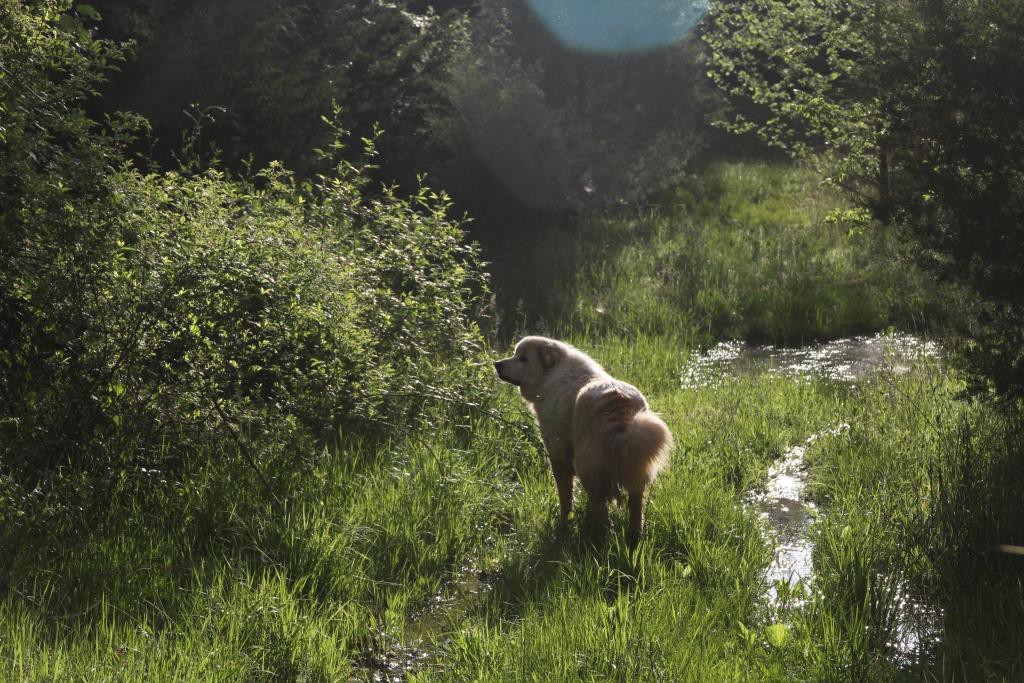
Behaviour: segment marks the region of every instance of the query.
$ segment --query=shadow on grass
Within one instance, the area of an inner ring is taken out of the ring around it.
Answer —
[[[635,544],[628,543],[624,512],[613,509],[614,527],[605,533],[593,530],[580,515],[572,517],[566,525],[553,520],[547,523],[533,544],[514,556],[497,570],[492,590],[475,611],[475,616],[485,616],[493,623],[513,623],[525,615],[529,608],[548,603],[554,593],[599,594],[611,606],[621,594],[642,590],[648,582],[649,567],[660,561],[685,562],[687,552],[678,542],[679,536],[664,530],[647,534]]]

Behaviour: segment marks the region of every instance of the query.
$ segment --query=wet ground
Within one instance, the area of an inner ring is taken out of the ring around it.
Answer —
[[[406,638],[424,648],[436,648],[439,639],[457,628],[459,624],[474,608],[478,607],[491,589],[495,578],[491,573],[465,566],[455,579],[443,592],[438,594],[427,608],[419,613],[406,626]]]
[[[478,607],[491,589],[495,578],[491,573],[466,566],[462,568],[456,577],[436,595],[426,607],[411,617],[405,626],[404,640],[400,642],[392,638],[384,638],[356,658],[353,663],[361,676],[358,680],[369,680],[375,683],[398,683],[405,680],[410,673],[428,671],[436,664],[435,659],[444,642],[460,623],[474,608]]]
[[[733,378],[762,372],[792,377],[848,383],[863,381],[880,372],[902,374],[916,363],[940,357],[938,346],[909,335],[879,335],[848,338],[802,348],[779,348],[724,342],[691,359],[683,369],[681,379],[682,387],[719,386]],[[771,467],[764,488],[748,492],[746,503],[758,512],[764,522],[764,532],[774,547],[773,559],[765,574],[767,606],[774,613],[803,606],[812,589],[814,580],[812,527],[820,513],[807,495],[808,471],[805,458],[808,448],[821,439],[842,437],[850,428],[850,424],[842,423],[815,434],[792,446]],[[879,576],[878,580],[892,595],[892,632],[888,644],[893,660],[904,665],[917,664],[927,653],[928,646],[941,639],[941,610],[913,597],[898,576]]]

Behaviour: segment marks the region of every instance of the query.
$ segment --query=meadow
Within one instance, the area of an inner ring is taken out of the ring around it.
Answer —
[[[496,263],[495,289],[504,313],[487,350],[466,352],[482,372],[523,332],[550,334],[570,341],[640,388],[674,431],[677,444],[670,467],[651,491],[647,537],[634,548],[625,543],[622,511],[607,542],[594,545],[576,526],[556,528],[556,495],[531,418],[510,387],[491,379],[491,390],[469,398],[438,390],[376,430],[337,433],[324,448],[248,468],[241,453],[220,452],[182,479],[144,468],[111,484],[99,503],[70,474],[60,487],[16,506],[26,515],[3,531],[6,585],[0,604],[0,667],[9,681],[196,680],[634,681],[639,680],[934,680],[1024,677],[1024,599],[1018,558],[994,553],[994,544],[1024,542],[1021,468],[1014,466],[1019,436],[995,406],[962,395],[963,381],[942,359],[921,357],[906,367],[886,367],[857,383],[759,372],[730,374],[697,386],[682,383],[685,365],[721,339],[790,346],[882,330],[928,335],[952,295],[909,266],[899,237],[873,230],[804,169],[736,161],[713,166],[642,211],[569,223]],[[809,489],[820,515],[811,527],[814,577],[807,583],[771,585],[765,576],[776,549],[748,495],[764,485],[773,463],[813,435],[823,435],[807,446]],[[906,627],[907,603],[926,605],[924,622]],[[916,629],[913,649],[896,644],[907,628]]]

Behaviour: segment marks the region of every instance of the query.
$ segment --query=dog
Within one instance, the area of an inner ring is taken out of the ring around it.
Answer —
[[[650,409],[644,396],[633,386],[610,376],[596,361],[571,345],[547,337],[527,336],[517,343],[513,356],[493,363],[499,379],[517,386],[521,395],[535,414],[549,458],[559,498],[561,519],[565,524],[572,509],[574,485],[577,476],[589,496],[589,521],[600,533],[610,528],[609,502],[614,499],[620,501],[622,488],[628,493],[629,521],[629,539],[634,542],[642,536],[644,525],[643,509],[648,489],[658,474],[667,464],[673,440],[667,425]]]

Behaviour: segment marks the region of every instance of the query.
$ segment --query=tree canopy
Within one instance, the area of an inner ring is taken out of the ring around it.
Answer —
[[[871,0],[799,0],[717,3],[704,36],[712,81],[747,108],[718,123],[735,132],[751,132],[797,158],[812,158],[824,165],[832,182],[843,188],[884,224],[906,228],[919,243],[922,262],[947,279],[967,287],[977,298],[971,329],[965,330],[961,351],[981,383],[1016,401],[1024,396],[1024,308],[1018,292],[1024,291],[1024,127],[1019,112],[1024,93],[1024,6],[1015,1],[939,0],[888,3]]]

